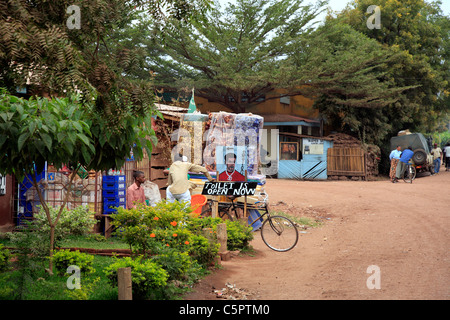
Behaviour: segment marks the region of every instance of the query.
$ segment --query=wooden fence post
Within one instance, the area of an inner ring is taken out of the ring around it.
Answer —
[[[118,299],[121,300],[132,300],[132,286],[131,271],[131,267],[126,267],[128,268],[120,268],[117,270],[118,276]]]
[[[227,245],[227,230],[226,223],[222,223],[217,225],[217,238],[218,242],[220,245],[219,249],[219,253],[221,260],[226,261],[231,259],[231,254],[228,250]]]
[[[218,242],[220,245],[219,252],[223,252],[227,251],[227,232],[226,223],[221,223],[217,225],[217,238]]]

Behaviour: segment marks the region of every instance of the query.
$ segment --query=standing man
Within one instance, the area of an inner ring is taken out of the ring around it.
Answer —
[[[434,169],[435,174],[439,173],[440,168],[441,164],[442,152],[441,148],[438,147],[437,143],[435,143],[433,148],[430,153],[433,155],[433,159]]]
[[[407,166],[407,164],[412,157],[414,153],[411,146],[410,146],[404,150],[403,151],[401,155],[400,159],[397,166],[396,172],[396,176],[394,182],[398,182],[398,179],[402,177],[403,177],[405,171]]]
[[[391,182],[393,182],[394,184],[395,178],[396,170],[398,163],[400,159],[401,153],[401,146],[397,146],[396,149],[392,150],[389,157],[390,161],[390,171],[389,175]]]
[[[186,161],[187,162],[182,161],[181,155],[176,155],[174,161],[170,167],[169,166],[168,186],[166,190],[166,197],[169,202],[174,202],[175,200],[189,202],[190,204],[191,198],[190,189],[192,185],[188,178],[188,172],[200,172],[204,174],[209,181],[215,181],[208,172],[206,168]]]
[[[127,209],[131,209],[136,207],[136,204],[140,203],[145,204],[145,200],[144,187],[142,186],[145,181],[145,176],[143,172],[134,170],[133,173],[134,182],[127,190],[126,205]]]

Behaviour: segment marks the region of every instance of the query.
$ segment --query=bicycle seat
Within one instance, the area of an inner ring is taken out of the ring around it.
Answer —
[[[238,197],[233,195],[232,195],[228,195],[227,198],[231,200],[234,200]]]

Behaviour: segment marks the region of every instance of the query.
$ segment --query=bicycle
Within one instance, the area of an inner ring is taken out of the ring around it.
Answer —
[[[414,166],[409,162],[406,165],[406,169],[404,173],[403,174],[403,178],[404,182],[409,183],[407,182],[412,183],[416,176],[416,170]]]
[[[272,250],[280,252],[285,252],[290,250],[296,246],[299,236],[297,228],[293,222],[286,217],[278,215],[271,215],[268,209],[268,196],[264,193],[259,194],[263,197],[262,201],[258,201],[253,205],[246,205],[249,210],[255,209],[262,214],[251,222],[249,224],[252,228],[258,221],[262,223],[260,230],[263,242]],[[241,218],[238,209],[243,209],[245,205],[236,203],[233,201],[237,198],[233,196],[227,196],[232,201],[228,203],[218,202],[218,212],[220,217],[222,218],[226,215],[230,220],[234,221]],[[215,200],[209,200],[206,208],[202,211],[201,216],[206,216],[212,213],[212,205]],[[231,211],[235,214],[233,215],[230,211]]]

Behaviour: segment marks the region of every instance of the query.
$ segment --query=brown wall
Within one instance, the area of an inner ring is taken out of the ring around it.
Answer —
[[[0,230],[10,226],[14,225],[13,211],[14,203],[14,196],[15,180],[12,176],[8,175],[6,177],[6,195],[0,195]]]
[[[260,103],[251,105],[247,107],[246,112],[250,112],[254,114],[262,115],[273,114],[287,114],[312,119],[316,119],[320,116],[318,110],[313,108],[313,100],[312,100],[300,95],[290,97],[290,104],[281,103],[279,98],[270,99]],[[195,96],[195,102],[197,107],[202,113],[223,111],[228,112],[232,112],[231,110],[218,103],[208,101],[207,99]],[[278,96],[286,91],[280,89],[266,95],[266,99],[270,97]]]

